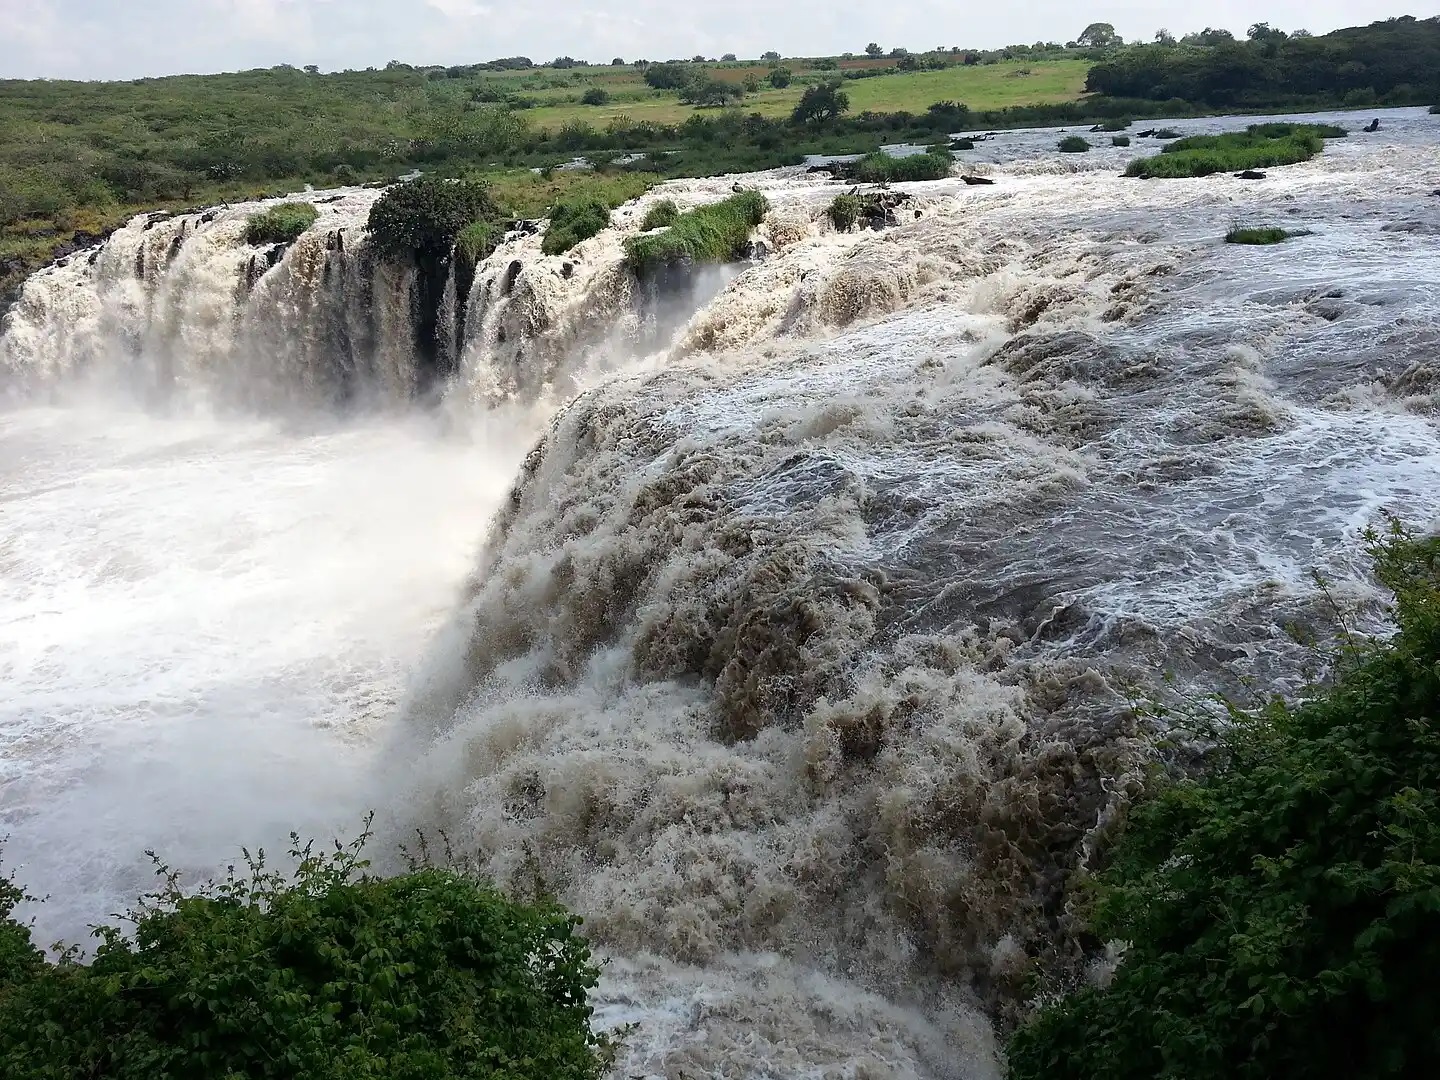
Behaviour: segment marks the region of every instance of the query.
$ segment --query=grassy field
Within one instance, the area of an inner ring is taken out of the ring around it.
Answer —
[[[1077,59],[1013,61],[927,72],[902,73],[845,81],[853,114],[865,111],[923,113],[931,103],[948,100],[966,104],[975,112],[1017,105],[1049,104],[1075,100],[1081,96],[1090,62]],[[578,120],[600,129],[620,118],[664,124],[681,123],[698,110],[681,103],[674,93],[653,91],[644,83],[641,73],[631,68],[573,69],[574,88],[550,88],[533,94],[543,101],[556,101],[524,112],[529,122],[551,131]],[[769,116],[787,116],[799,100],[806,84],[834,74],[793,62],[781,62],[794,70],[798,80],[785,90],[771,90],[767,83],[761,92],[747,95],[736,108]],[[738,83],[752,73],[763,80],[771,65],[740,65],[714,70],[715,77]],[[601,86],[613,96],[609,103],[599,106],[580,105],[579,97],[588,86]],[[845,62],[844,67],[866,66],[866,62]],[[868,66],[882,66],[892,61],[871,61]]]

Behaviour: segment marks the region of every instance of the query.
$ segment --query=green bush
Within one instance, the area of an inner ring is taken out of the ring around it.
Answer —
[[[1077,153],[1086,152],[1092,148],[1088,140],[1080,136],[1071,135],[1061,139],[1056,146],[1061,153]]]
[[[1099,131],[1109,133],[1122,131],[1130,127],[1132,123],[1132,120],[1120,118],[1121,119],[1107,119],[1102,121],[1097,127]]]
[[[581,98],[581,103],[588,106],[602,106],[606,104],[610,101],[610,94],[603,88],[596,87],[588,89],[584,92]]]
[[[476,221],[499,219],[500,213],[485,182],[469,180],[449,180],[427,175],[390,187],[372,206],[368,220],[368,228],[377,250],[383,259],[400,260],[411,258],[444,258],[448,256],[462,230]]]
[[[1174,178],[1206,176],[1216,173],[1275,167],[1307,161],[1323,149],[1323,139],[1345,135],[1344,129],[1327,126],[1284,124],[1251,125],[1245,132],[1233,132],[1215,136],[1194,136],[1178,140],[1164,148],[1159,155],[1134,161],[1126,169],[1126,176],[1149,178]]]
[[[844,193],[835,197],[828,209],[828,214],[837,231],[845,232],[853,228],[858,221],[861,213],[861,202],[858,195],[851,193]]]
[[[611,219],[610,208],[606,202],[594,197],[583,197],[556,203],[549,214],[549,224],[542,242],[542,251],[548,255],[558,255],[568,251],[584,240],[591,238],[610,225]]]
[[[949,177],[955,161],[947,148],[931,148],[924,153],[901,157],[895,157],[882,151],[877,151],[839,167],[840,175],[861,183],[882,183],[935,180]]]
[[[703,206],[679,215],[671,226],[662,232],[631,237],[626,244],[626,261],[636,274],[643,277],[663,266],[681,263],[726,262],[742,257],[751,231],[763,221],[770,206],[764,196],[756,191],[743,191],[717,203]]]
[[[790,69],[783,67],[776,67],[770,71],[767,77],[772,88],[777,89],[783,89],[788,87],[793,82],[793,74]]]
[[[488,1080],[594,1080],[601,1074],[609,1043],[591,1033],[587,998],[599,975],[573,916],[550,904],[515,904],[463,874],[426,867],[389,880],[371,877],[359,855],[365,838],[323,854],[294,842],[297,870],[290,877],[267,868],[263,853],[249,861],[249,870],[187,897],[162,865],[163,888],[132,913],[133,937],[112,926],[96,931],[100,943],[88,965],[71,952],[52,964],[32,945],[28,929],[11,918],[21,890],[0,878],[0,1075],[9,1080],[198,1080],[365,1080],[466,1078]]]
[[[1302,234],[1271,226],[1257,227],[1245,227],[1237,226],[1230,229],[1225,236],[1226,243],[1248,245],[1272,245]]]
[[[1113,136],[1111,139],[1112,146],[1119,147],[1127,147],[1131,145],[1131,138],[1127,136]]]
[[[649,208],[641,224],[642,232],[672,226],[679,217],[679,210],[673,200],[663,199],[658,201]]]
[[[303,202],[283,203],[252,215],[246,222],[243,237],[245,242],[251,245],[284,244],[293,243],[318,219],[318,211],[312,204]]]
[[[1051,1005],[1017,1033],[1008,1049],[1012,1080],[1272,1080],[1375,1080],[1429,1075],[1440,1055],[1435,972],[1440,969],[1440,663],[1440,539],[1417,539],[1394,525],[1388,536],[1369,538],[1377,576],[1395,595],[1395,636],[1344,647],[1333,683],[1294,708],[1278,703],[1252,711],[1234,708],[1220,729],[1191,732],[1216,747],[1203,778],[1162,780],[1132,812],[1096,890],[1091,923],[1099,939],[1129,942],[1109,989],[1083,988]]]

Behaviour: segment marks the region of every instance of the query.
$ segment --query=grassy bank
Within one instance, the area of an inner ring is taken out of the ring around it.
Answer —
[[[662,231],[631,237],[626,244],[626,261],[637,276],[647,277],[666,266],[683,263],[707,263],[731,261],[741,257],[752,230],[762,222],[768,209],[767,200],[759,192],[745,191],[721,201],[680,214],[671,225]]]
[[[1174,178],[1193,177],[1294,164],[1309,160],[1322,151],[1325,139],[1345,136],[1345,130],[1337,127],[1295,124],[1264,124],[1251,126],[1245,131],[1212,136],[1198,136],[1180,139],[1165,147],[1158,156],[1132,161],[1124,175],[1143,178]]]

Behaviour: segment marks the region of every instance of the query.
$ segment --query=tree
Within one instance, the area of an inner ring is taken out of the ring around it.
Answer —
[[[1116,32],[1112,24],[1097,22],[1088,25],[1075,40],[1080,47],[1101,48],[1106,48],[1120,45],[1124,42]]]
[[[602,106],[606,104],[610,101],[610,95],[605,89],[598,87],[592,87],[584,92],[581,99],[581,103],[588,106]]]
[[[1176,44],[1176,38],[1167,28],[1161,28],[1155,32],[1154,41],[1158,44],[1172,46]]]
[[[792,114],[794,121],[798,123],[812,123],[821,125],[837,119],[849,110],[849,97],[842,89],[840,82],[828,82],[807,87]]]
[[[789,86],[793,80],[793,74],[789,68],[781,67],[776,67],[769,72],[768,79],[771,86],[776,89],[783,89]]]
[[[319,74],[319,66],[314,64],[305,65],[303,70],[308,74]]]
[[[705,57],[701,54],[696,54],[691,58],[691,62],[698,64],[706,62]]]
[[[676,62],[652,63],[646,68],[644,78],[648,85],[658,90],[680,90],[694,80],[696,74],[686,65]]]
[[[1247,37],[1252,41],[1263,43],[1283,41],[1289,36],[1282,30],[1272,28],[1267,22],[1258,22],[1247,28]]]
[[[612,59],[611,66],[625,66],[625,61],[622,57],[617,57]]]
[[[367,227],[377,251],[384,258],[400,261],[410,257],[437,259],[447,258],[459,232],[474,221],[500,217],[500,213],[487,184],[479,181],[452,181],[429,174],[390,188],[373,205],[369,214]]]
[[[579,66],[580,62],[570,56],[557,57],[557,58],[551,62],[551,67],[557,69],[567,69]]]
[[[722,62],[735,62],[737,58],[736,54],[732,52],[722,54],[721,59]]]
[[[865,52],[869,57],[876,58],[883,56],[885,50],[878,44],[873,42],[866,45]]]
[[[763,53],[761,59],[770,62],[775,62],[781,60],[781,53],[772,50]]]
[[[746,75],[742,82],[744,92],[748,94],[758,93],[762,88],[762,84],[760,78],[755,73],[751,72]]]
[[[898,57],[896,65],[897,70],[904,72],[919,70],[921,65],[919,59],[913,55],[906,52]]]
[[[891,50],[889,54],[889,58],[896,59],[910,55],[908,49],[901,47],[896,47]]]
[[[708,78],[698,78],[680,89],[679,98],[681,102],[699,107],[719,106],[742,97],[744,92],[741,86],[721,80]]]

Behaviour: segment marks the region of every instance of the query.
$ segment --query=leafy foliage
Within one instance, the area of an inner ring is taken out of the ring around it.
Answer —
[[[1197,35],[1193,42],[1153,44],[1128,48],[1111,54],[1089,71],[1086,87],[1091,92],[1113,96],[1160,101],[1179,99],[1224,108],[1341,102],[1349,93],[1368,92],[1371,100],[1385,100],[1392,104],[1421,104],[1440,91],[1440,20],[1404,17],[1341,30],[1319,37],[1278,34],[1268,29],[1249,41],[1237,41],[1227,34]]]
[[[30,945],[28,930],[11,919],[20,890],[0,882],[0,1070],[6,1080],[190,1080],[197,1077],[268,1080],[593,1080],[601,1074],[607,1043],[590,1032],[587,998],[599,975],[573,917],[551,904],[514,904],[463,874],[426,867],[390,880],[369,876],[361,853],[366,836],[326,854],[293,841],[296,870],[288,877],[267,867],[263,852],[248,860],[248,870],[188,897],[162,864],[162,888],[132,913],[133,938],[112,926],[96,931],[100,944],[88,966],[71,953],[51,965]]]
[[[591,196],[555,204],[549,216],[549,224],[542,242],[542,251],[548,255],[558,255],[568,251],[584,240],[589,239],[610,225],[611,219],[610,206],[601,200]]]
[[[1418,539],[1393,523],[1388,535],[1369,537],[1376,575],[1394,593],[1397,633],[1388,640],[1347,644],[1334,683],[1295,708],[1278,702],[1251,712],[1232,707],[1224,728],[1198,733],[1217,747],[1202,778],[1162,781],[1132,815],[1098,884],[1092,918],[1096,935],[1130,943],[1108,989],[1082,988],[1043,1011],[1014,1037],[1009,1054],[1013,1080],[1241,1080],[1408,1077],[1426,1075],[1440,1055],[1434,975],[1440,962],[1440,637],[1440,538]]]
[[[793,80],[793,73],[789,68],[781,67],[776,67],[768,73],[767,79],[771,87],[775,89],[783,89],[789,86]]]
[[[455,250],[459,257],[473,267],[489,256],[495,249],[503,236],[503,230],[496,222],[483,220],[473,222],[460,231],[456,239]]]
[[[318,211],[312,204],[301,202],[291,202],[278,205],[252,215],[246,223],[244,237],[246,244],[256,245],[292,243],[310,227],[318,217]]]
[[[1323,139],[1344,136],[1344,129],[1328,126],[1292,124],[1253,125],[1243,132],[1235,132],[1214,136],[1196,136],[1180,139],[1165,147],[1160,155],[1131,162],[1124,175],[1134,177],[1154,178],[1199,177],[1221,172],[1256,169],[1294,164],[1308,160],[1323,149]]]
[[[372,206],[367,222],[372,241],[383,258],[447,258],[462,229],[478,220],[494,220],[501,214],[486,183],[470,180],[449,180],[427,175],[389,188]]]
[[[798,123],[822,124],[836,120],[849,110],[849,98],[838,82],[826,82],[807,87],[793,113],[793,119]]]
[[[669,199],[663,199],[658,201],[649,208],[641,224],[642,232],[672,226],[679,217],[679,210],[674,201]]]
[[[664,266],[682,263],[723,262],[739,258],[743,253],[751,231],[762,222],[769,208],[768,202],[758,191],[743,191],[717,203],[700,207],[679,215],[671,226],[662,232],[631,237],[626,244],[626,262],[638,276],[644,276]]]
[[[602,106],[606,104],[610,101],[610,95],[608,91],[600,87],[592,87],[584,92],[581,98],[581,103],[585,105],[594,106]]]
[[[1092,148],[1088,140],[1080,136],[1073,135],[1060,139],[1056,148],[1063,153],[1084,153]]]
[[[678,98],[682,103],[698,106],[718,106],[743,97],[744,91],[741,85],[713,78],[696,78],[678,90]]]

